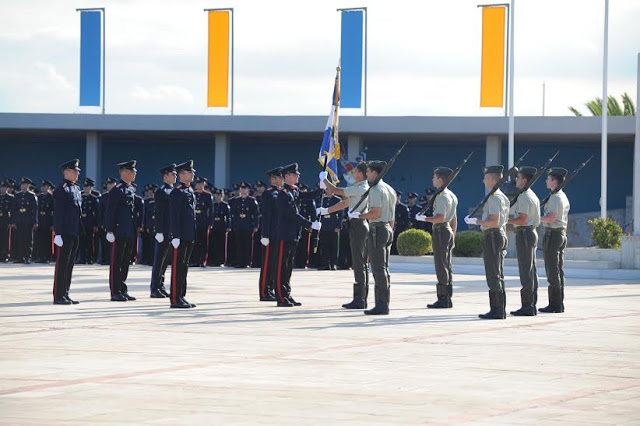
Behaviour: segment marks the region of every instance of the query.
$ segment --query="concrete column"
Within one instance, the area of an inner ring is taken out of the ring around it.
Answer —
[[[214,185],[218,188],[224,188],[228,187],[230,180],[230,170],[229,166],[230,162],[230,144],[228,135],[224,133],[215,133],[215,152],[214,175]]]
[[[92,131],[86,133],[86,160],[84,165],[81,164],[80,167],[83,171],[84,176],[93,179],[96,183],[96,188],[101,188],[101,184],[102,180],[101,175],[101,165],[102,147],[101,138],[98,132]]]
[[[349,161],[355,161],[357,156],[363,151],[364,145],[363,138],[359,135],[349,134],[347,141],[347,157]]]
[[[502,160],[501,156],[502,152],[502,140],[500,136],[490,135],[486,137],[486,156],[485,165],[497,165],[502,164]]]
[[[640,52],[638,56],[637,83],[636,111],[635,120],[636,124],[635,129],[634,158],[633,187],[633,217],[634,221],[633,232],[634,236],[640,236]]]

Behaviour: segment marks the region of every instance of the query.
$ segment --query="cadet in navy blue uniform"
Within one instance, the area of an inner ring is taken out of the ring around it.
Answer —
[[[398,255],[397,245],[397,241],[399,234],[407,230],[410,226],[409,211],[407,205],[403,204],[401,201],[403,193],[400,191],[396,191],[397,197],[397,201],[395,209],[395,220],[394,237],[393,242],[391,248],[391,254]]]
[[[149,265],[153,265],[153,259],[155,247],[154,231],[155,221],[155,205],[154,193],[158,186],[152,183],[151,183],[144,186],[144,214],[141,237],[142,241],[142,264]]]
[[[15,263],[31,263],[33,247],[33,234],[38,222],[38,208],[36,195],[28,189],[33,183],[28,177],[23,177],[21,181],[21,192],[14,195],[14,208],[12,216],[16,234],[15,238],[16,246],[14,251],[12,247],[12,256],[15,252]]]
[[[231,229],[231,211],[228,203],[223,200],[223,190],[215,188],[213,190],[214,203],[213,207],[212,230],[209,241],[208,264],[215,266],[221,266],[226,263],[227,252],[228,248],[228,240]]]
[[[101,195],[99,205],[99,212],[98,216],[101,250],[101,259],[100,263],[103,265],[110,265],[111,247],[111,243],[106,238],[105,217],[106,219],[106,208],[108,204],[109,194],[110,190],[115,186],[117,182],[114,178],[108,177],[103,186],[104,191]]]
[[[56,252],[56,263],[53,290],[53,303],[62,305],[77,304],[77,301],[70,299],[69,294],[73,267],[75,262],[81,228],[81,207],[82,201],[80,189],[77,180],[80,172],[78,158],[61,165],[64,180],[55,190],[53,194],[54,208],[54,229],[55,235],[54,242],[57,247]]]
[[[317,267],[316,253],[317,241],[316,236],[317,232],[303,227],[301,230],[299,242],[296,247],[296,252],[294,258],[294,268],[298,268],[305,269],[309,266]],[[300,199],[299,211],[300,215],[312,222],[317,219],[316,208],[316,203],[314,199],[310,198]],[[299,183],[298,186],[300,193],[304,193],[308,192],[308,187],[303,183]]]
[[[235,239],[236,257],[236,262],[235,267],[240,268],[244,268],[249,267],[251,262],[253,242],[252,237],[253,233],[257,232],[257,225],[259,213],[258,205],[255,198],[249,196],[250,185],[243,181],[240,185],[240,196],[236,198],[231,206],[232,218],[232,227]]]
[[[170,215],[170,205],[169,196],[173,189],[177,179],[176,164],[172,163],[160,169],[163,182],[162,186],[156,190],[154,194],[155,206],[155,219],[154,223],[156,244],[155,249],[150,287],[150,297],[155,298],[163,298],[169,296],[164,286],[166,269],[172,257],[172,251],[170,245],[171,238]]]
[[[140,250],[140,242],[141,236],[143,229],[143,225],[145,210],[144,200],[141,196],[137,194],[137,184],[132,184],[134,191],[134,222],[136,230],[135,240],[135,244],[132,252],[131,261],[132,264],[136,264],[138,262],[138,258]]]
[[[195,211],[196,225],[196,238],[190,262],[190,266],[205,267],[207,258],[209,234],[212,226],[213,212],[213,199],[211,194],[205,190],[205,186],[208,182],[206,178],[202,177],[197,177],[195,194],[196,198],[196,207]]]
[[[317,198],[321,190],[304,193],[300,193],[297,186],[299,178],[298,164],[294,163],[284,167],[282,171],[285,183],[278,193],[277,206],[278,218],[275,242],[278,252],[278,265],[276,273],[276,294],[278,301],[277,306],[288,307],[302,305],[291,297],[291,291],[290,282],[296,246],[299,239],[301,227],[310,228],[319,231],[322,225],[317,221],[311,222],[300,215],[298,201],[301,197],[306,198]]]
[[[259,280],[259,301],[276,301],[275,290],[275,270],[277,266],[277,250],[273,248],[272,241],[275,245],[275,238],[277,231],[277,212],[276,208],[278,192],[283,184],[282,167],[277,167],[267,172],[270,182],[270,186],[261,195],[260,214],[260,240],[261,246],[264,246],[262,263]]]
[[[424,228],[423,222],[419,222],[415,220],[416,214],[420,213],[421,209],[420,205],[417,203],[417,199],[418,195],[414,192],[408,192],[407,196],[406,203],[409,213],[410,228],[420,229]]]
[[[98,227],[99,223],[98,219],[99,213],[99,195],[92,189],[95,183],[93,179],[86,177],[84,180],[84,188],[82,194],[82,226],[78,252],[78,262],[82,264],[92,264],[96,259],[97,253]]]
[[[53,239],[52,235],[53,227],[53,196],[52,192],[54,185],[48,180],[41,181],[41,192],[38,196],[38,226],[35,232],[34,243],[34,258],[37,263],[50,263],[53,253]]]
[[[191,186],[194,176],[193,159],[176,166],[176,169],[180,183],[172,191],[170,195],[170,223],[172,239],[171,243],[174,248],[172,271],[171,294],[170,293],[171,308],[191,308],[197,305],[191,304],[185,300],[187,285],[187,276],[189,260],[193,249],[196,236],[196,221],[195,217],[196,197]]]
[[[128,290],[126,282],[133,251],[136,247],[136,241],[137,233],[134,207],[135,199],[135,189],[133,185],[137,172],[136,167],[136,159],[118,164],[121,180],[110,190],[105,215],[106,238],[112,244],[111,251],[109,283],[111,295],[111,301],[128,301],[136,299],[128,294]]]
[[[3,180],[0,187],[0,262],[7,262],[9,258],[9,254],[11,232],[12,216],[14,201],[14,196],[9,189],[13,187],[13,184],[7,180]]]
[[[322,227],[320,234],[319,242],[320,262],[318,268],[320,270],[337,270],[337,266],[339,238],[340,231],[342,226],[343,214],[343,210],[328,214],[321,217]],[[328,208],[339,203],[342,200],[336,196],[326,196],[320,200],[318,208],[323,207]]]
[[[259,207],[259,213],[257,223],[257,231],[253,233],[253,240],[252,244],[253,248],[253,255],[251,261],[252,268],[262,268],[264,253],[263,246],[260,242],[261,238],[261,217],[262,213],[260,207],[262,204],[262,198],[266,188],[265,183],[258,179],[254,185],[254,197]]]

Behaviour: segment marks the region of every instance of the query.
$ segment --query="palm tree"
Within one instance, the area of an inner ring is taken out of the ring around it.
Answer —
[[[629,95],[625,92],[622,96],[622,107],[616,98],[612,96],[608,96],[607,105],[607,109],[608,115],[615,116],[635,116],[636,112],[635,106]],[[602,116],[602,98],[596,97],[595,99],[585,103],[586,107],[593,116]],[[583,114],[575,108],[570,106],[569,109],[575,116],[582,116]]]

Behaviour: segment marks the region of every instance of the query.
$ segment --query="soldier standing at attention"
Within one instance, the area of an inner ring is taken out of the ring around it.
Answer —
[[[516,316],[535,316],[537,312],[536,304],[537,302],[538,280],[536,264],[536,252],[538,239],[537,228],[540,223],[540,206],[538,196],[529,188],[519,195],[514,206],[514,217],[507,222],[515,226],[516,240],[516,248],[521,286],[521,308],[509,314]],[[519,191],[526,187],[537,172],[535,167],[524,166],[519,169],[516,180],[516,186]]]
[[[192,308],[197,306],[186,301],[187,279],[189,260],[193,249],[196,236],[196,220],[195,216],[196,202],[196,197],[191,185],[196,171],[193,167],[193,159],[176,166],[176,169],[180,183],[170,193],[170,211],[171,243],[174,248],[172,271],[171,292],[170,296],[171,308]]]
[[[106,216],[106,208],[108,204],[109,193],[117,182],[114,178],[108,177],[105,182],[104,185],[105,192],[101,195],[99,205],[99,226],[101,249],[101,265],[110,265],[111,245],[112,244],[107,241],[106,236],[105,222]]]
[[[33,235],[38,223],[38,208],[36,195],[28,189],[33,183],[28,177],[23,177],[21,181],[21,191],[14,195],[13,225],[16,231],[15,263],[31,263],[33,248]]]
[[[549,285],[548,289],[549,305],[539,309],[539,312],[548,313],[564,313],[564,277],[563,264],[564,250],[567,244],[567,227],[570,204],[566,194],[561,190],[550,196],[544,207],[544,215],[541,220],[545,227],[545,234],[543,240],[543,246],[546,272]],[[552,191],[566,179],[567,169],[555,167],[548,170],[548,174],[546,182],[547,188]]]
[[[52,232],[53,230],[53,196],[52,191],[55,186],[49,181],[45,179],[41,183],[41,192],[38,196],[38,227],[35,232],[35,238],[34,257],[36,262],[41,263],[48,263],[52,260],[53,250]]]
[[[369,223],[361,215],[367,213],[370,199],[360,204],[356,212],[361,214],[359,218],[354,215],[349,216],[349,236],[353,271],[355,283],[353,287],[353,300],[341,306],[346,309],[367,309],[368,286],[369,282],[367,262],[367,241],[370,230]],[[367,165],[363,162],[357,162],[354,172],[355,183],[345,188],[338,188],[326,179],[322,180],[327,188],[326,192],[347,198],[326,210],[320,209],[319,214],[330,213],[335,210],[348,208],[350,212],[369,188],[367,180]]]
[[[142,264],[149,265],[153,265],[153,260],[155,249],[154,228],[155,230],[155,211],[156,205],[154,195],[157,185],[150,183],[144,186],[144,213],[142,237]]]
[[[410,227],[410,223],[409,212],[408,207],[402,203],[402,197],[403,193],[400,191],[396,191],[397,201],[395,211],[395,221],[394,238],[393,243],[391,249],[391,254],[395,255],[399,254],[397,248],[397,240],[399,235]]]
[[[82,197],[77,181],[79,174],[79,160],[75,159],[61,165],[64,181],[55,189],[53,196],[55,213],[54,218],[54,229],[55,235],[54,242],[57,248],[53,290],[53,303],[60,305],[79,304],[74,300],[70,299],[69,295],[72,273],[78,246],[81,223],[81,211]]]
[[[320,260],[318,267],[319,270],[337,270],[338,251],[340,230],[342,225],[343,213],[343,209],[337,209],[321,216],[322,228],[320,232],[319,243]],[[315,213],[319,214],[321,207],[326,211],[333,206],[339,204],[341,200],[338,196],[329,195],[318,201],[318,207]]]
[[[214,187],[213,192],[214,203],[213,207],[212,230],[210,234],[209,246],[208,263],[213,266],[218,267],[223,265],[226,261],[227,247],[228,237],[231,230],[231,215],[229,206],[227,202],[223,201],[223,190]]]
[[[232,216],[232,225],[235,238],[236,258],[235,268],[246,268],[250,266],[253,242],[252,237],[253,233],[257,232],[259,209],[255,198],[249,196],[250,185],[246,182],[242,182],[239,189],[240,193],[239,197],[235,198],[231,206]]]
[[[317,241],[315,237],[317,231],[313,232],[310,229],[302,228],[299,240],[294,257],[294,268],[306,269],[308,267],[318,267],[317,254]],[[301,198],[299,206],[299,214],[311,222],[316,221],[317,217],[316,210],[316,201],[312,198]],[[298,183],[298,187],[300,194],[308,193],[308,187],[303,183]]]
[[[433,216],[417,215],[416,220],[432,224],[434,263],[438,282],[436,286],[437,300],[434,304],[428,304],[426,308],[452,308],[452,269],[451,260],[457,226],[457,212],[458,199],[453,192],[446,188],[434,200]],[[436,167],[434,171],[432,182],[434,186],[439,189],[444,186],[453,170],[447,167]]]
[[[414,192],[408,192],[406,202],[407,207],[409,211],[409,216],[410,228],[419,229],[423,229],[424,225],[415,220],[415,217],[422,209],[418,203],[417,205],[417,199],[418,195]]]
[[[98,227],[99,223],[98,219],[99,213],[99,197],[93,189],[95,182],[88,177],[84,179],[84,187],[82,195],[82,224],[81,235],[79,245],[79,263],[84,264],[91,264],[94,262],[97,248],[96,245],[96,240],[98,237]]]
[[[140,245],[140,241],[143,229],[143,224],[145,208],[144,201],[142,197],[137,194],[137,184],[132,184],[134,191],[134,220],[136,232],[134,246],[132,251],[131,262],[133,264],[137,263],[138,259]]]
[[[196,221],[196,238],[189,266],[204,267],[208,251],[208,245],[209,233],[212,227],[213,207],[213,199],[211,194],[203,189],[207,183],[207,179],[203,177],[196,178],[196,191],[195,189],[196,205],[195,213]]]
[[[266,172],[270,182],[270,186],[262,194],[260,208],[260,227],[261,233],[260,244],[264,246],[262,263],[259,280],[259,301],[277,301],[275,294],[275,282],[277,263],[277,249],[273,248],[277,231],[277,213],[276,208],[278,193],[283,184],[282,167],[278,167]]]
[[[483,209],[481,221],[476,218],[465,217],[465,222],[470,225],[480,225],[483,233],[483,255],[486,278],[489,289],[490,312],[478,316],[482,319],[506,319],[506,296],[505,291],[503,265],[504,261],[504,252],[507,246],[507,239],[505,229],[509,214],[510,202],[501,190],[497,189],[494,194],[489,197]],[[503,166],[497,165],[483,168],[485,190],[490,191],[502,178]]]
[[[156,190],[154,194],[155,206],[155,215],[154,226],[156,243],[155,247],[150,288],[150,298],[164,298],[169,295],[165,289],[164,285],[166,269],[171,259],[172,252],[170,248],[171,237],[169,196],[177,180],[176,165],[172,163],[160,169],[163,182],[162,186]]]
[[[109,280],[111,297],[111,301],[132,301],[136,299],[128,294],[126,281],[133,252],[136,248],[137,231],[135,214],[135,189],[133,185],[137,173],[135,160],[125,162],[119,163],[118,166],[121,179],[111,190],[109,194],[105,220],[106,238],[112,245]]]
[[[14,196],[9,189],[14,185],[6,180],[3,180],[0,186],[0,262],[8,262],[9,258],[10,239],[11,233],[12,215],[14,200]]]
[[[264,253],[263,246],[260,241],[262,232],[260,228],[262,221],[261,217],[262,213],[261,209],[262,203],[262,198],[266,189],[265,183],[259,179],[254,185],[254,197],[258,205],[258,209],[259,213],[257,223],[257,231],[253,235],[253,240],[252,244],[253,250],[251,264],[253,268],[262,268]]]

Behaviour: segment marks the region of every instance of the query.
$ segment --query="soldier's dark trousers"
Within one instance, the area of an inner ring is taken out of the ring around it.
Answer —
[[[231,230],[227,236],[226,257],[225,264],[232,266],[234,266],[238,263],[237,260],[236,237],[235,231]]]
[[[19,260],[29,260],[32,258],[33,244],[33,224],[17,224],[15,231],[16,233],[14,241],[16,246],[14,251],[15,253],[14,259]]]
[[[276,246],[276,241],[270,243],[262,250],[263,254],[262,265],[259,280],[259,295],[260,299],[263,299],[275,293],[275,282],[278,263],[278,249]]]
[[[503,251],[507,248],[507,238],[505,232],[502,228],[491,228],[483,231],[483,257],[487,284],[490,291],[504,293],[505,289],[504,284],[504,273],[503,271],[504,257]]]
[[[211,265],[217,266],[221,265],[225,263],[225,256],[227,248],[227,235],[226,231],[222,230],[216,230],[214,229],[209,235],[208,264]]]
[[[254,268],[261,268],[263,263],[264,251],[264,246],[260,243],[261,236],[261,232],[259,231],[254,233],[253,234],[253,239],[252,244],[253,250],[251,262],[251,266]]]
[[[172,267],[171,295],[170,299],[172,304],[178,303],[180,299],[184,298],[186,296],[187,284],[187,276],[190,258],[194,247],[194,241],[181,241],[179,247],[176,249],[172,247],[174,251],[174,255]]]
[[[167,238],[161,243],[156,242],[155,246],[150,287],[151,292],[162,288],[165,281],[165,275],[167,267],[171,260],[172,250],[173,248],[170,243],[170,238]]]
[[[237,229],[233,231],[235,235],[236,259],[236,266],[243,267],[249,266],[251,261],[252,243],[252,234],[251,230],[247,229]]]
[[[72,273],[78,248],[79,241],[77,236],[68,235],[62,234],[63,246],[55,248],[56,252],[56,262],[54,278],[53,293],[54,300],[60,300],[68,296],[71,282]]]
[[[320,263],[319,268],[326,268],[337,265],[338,249],[338,234],[332,229],[325,232],[320,232],[320,243],[319,250],[321,254],[321,259]]]
[[[154,261],[155,249],[156,241],[152,232],[143,231],[141,234],[142,240],[142,263],[148,265],[153,265]]]
[[[38,227],[35,232],[34,239],[34,256],[37,261],[47,262],[51,260],[53,255],[53,243],[52,232],[49,227]]]
[[[199,266],[204,265],[207,256],[208,250],[208,240],[209,228],[206,226],[198,226],[196,229],[196,239],[194,243],[193,251],[190,262],[193,265]]]
[[[434,224],[432,229],[433,241],[434,264],[437,278],[437,292],[438,300],[446,301],[450,299],[452,295],[452,266],[451,259],[454,242],[453,232],[449,223]]]
[[[123,238],[117,238],[111,245],[110,273],[109,278],[110,289],[112,297],[118,294],[124,294],[128,292],[126,281],[129,269],[130,261],[137,246],[135,237]]]
[[[80,236],[79,243],[79,253],[78,257],[80,263],[92,263],[95,261],[97,248],[96,241],[97,238],[94,232],[88,232]]]
[[[520,279],[522,288],[520,292],[522,307],[530,307],[535,310],[537,302],[538,280],[536,262],[536,251],[538,239],[538,235],[536,229],[532,226],[524,226],[520,227],[516,227],[516,247],[519,271]]]
[[[309,265],[310,257],[310,252],[312,241],[312,237],[310,231],[306,229],[302,229],[300,239],[297,245],[294,260],[294,268],[304,268]]]
[[[6,225],[2,224],[4,225],[0,225],[0,262],[4,262],[9,258],[10,234],[10,225]]]
[[[562,228],[558,229],[546,228],[543,240],[543,245],[546,275],[549,283],[548,291],[549,299],[549,305],[564,312],[564,285],[565,283],[563,265],[564,259],[564,252],[567,242],[566,230]]]
[[[101,263],[105,265],[110,264],[111,252],[112,247],[110,243],[106,240],[106,233],[102,228],[99,233],[100,234],[101,254]]]
[[[368,259],[367,246],[369,231],[369,225],[366,220],[356,219],[350,219],[349,224],[349,237],[352,263],[352,267],[354,274],[355,283],[359,288],[363,288],[368,285],[369,281],[368,270]]]
[[[368,236],[367,246],[373,277],[375,281],[375,303],[377,307],[388,308],[390,300],[390,276],[388,267],[389,263],[390,250],[393,240],[393,231],[389,223],[381,222],[374,222],[369,224],[370,228]]]
[[[291,278],[297,242],[293,241],[279,241],[276,242],[278,250],[277,257],[276,284],[276,296],[279,302],[285,302],[290,297],[291,291],[290,280]]]

